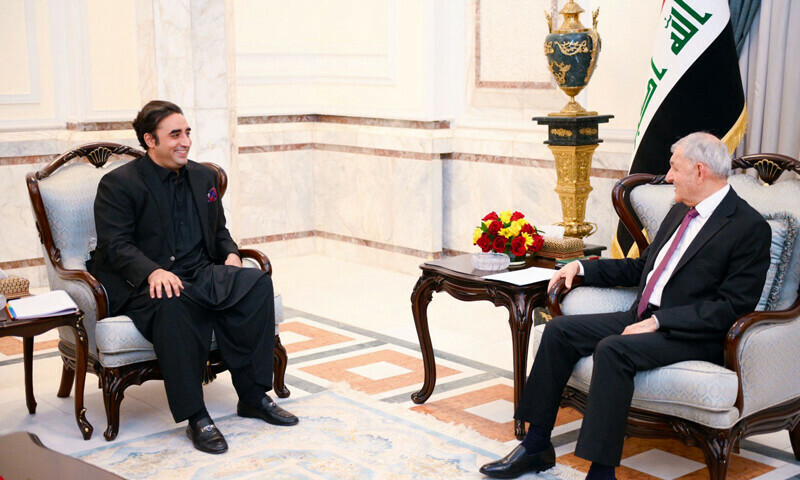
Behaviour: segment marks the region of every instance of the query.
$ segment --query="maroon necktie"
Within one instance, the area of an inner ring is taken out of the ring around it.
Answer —
[[[676,249],[690,222],[694,218],[698,215],[698,211],[693,206],[686,214],[682,221],[678,231],[668,250],[647,283],[638,306],[637,313],[640,320],[642,315],[647,308],[653,291],[655,286],[666,267],[671,257]]]

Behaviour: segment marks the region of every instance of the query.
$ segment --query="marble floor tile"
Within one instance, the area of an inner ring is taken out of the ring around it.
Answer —
[[[323,362],[312,365],[300,367],[298,370],[333,383],[338,382],[347,382],[350,387],[368,394],[385,394],[390,391],[401,389],[411,388],[421,382],[423,377],[423,367],[421,359],[391,349],[383,349],[367,353],[361,353],[336,360]],[[375,364],[379,362],[384,362],[407,371],[406,373],[377,380],[352,372],[351,369]],[[437,378],[445,378],[462,372],[442,365],[436,365]]]
[[[688,474],[701,469],[705,468],[705,464],[672,454],[662,450],[652,449],[626,458],[622,460],[621,464],[625,466],[664,480],[671,480]]]
[[[288,355],[301,354],[306,355],[332,348],[341,348],[369,340],[365,337],[355,335],[338,330],[333,327],[320,325],[301,317],[294,317],[287,320],[280,325],[280,332],[281,342],[286,348]]]
[[[504,423],[508,421],[508,418],[513,417],[514,409],[513,402],[504,399],[500,399],[465,409],[464,410],[465,412],[470,413],[497,423]]]
[[[311,340],[311,338],[291,331],[282,331],[280,334],[281,339],[281,343],[285,346],[293,345],[294,344]]]
[[[413,371],[404,367],[384,361],[381,361],[373,363],[347,369],[347,371],[374,381],[384,380],[388,378],[395,377],[401,375],[405,375]]]

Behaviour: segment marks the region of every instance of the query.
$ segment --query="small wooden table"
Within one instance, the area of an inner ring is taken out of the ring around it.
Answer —
[[[23,338],[23,354],[26,403],[29,413],[34,414],[37,406],[33,393],[32,367],[33,353],[33,337],[57,327],[64,326],[70,327],[74,331],[76,339],[77,360],[75,366],[75,410],[76,420],[84,440],[90,440],[94,428],[86,419],[86,412],[83,401],[88,352],[88,339],[83,323],[83,312],[50,317],[35,318],[22,320],[10,320],[5,309],[0,309],[0,337],[9,336],[19,336]]]
[[[547,280],[530,285],[520,286],[483,278],[498,272],[489,272],[474,270],[471,261],[471,255],[467,254],[426,262],[421,265],[422,274],[414,288],[411,298],[413,315],[422,353],[424,369],[424,382],[421,390],[411,395],[412,400],[418,404],[424,403],[432,394],[436,380],[435,360],[428,326],[427,307],[431,301],[433,292],[445,291],[455,298],[464,301],[489,300],[496,306],[505,306],[509,311],[509,324],[511,328],[514,384],[514,406],[516,411],[522,395],[526,379],[527,357],[534,307],[546,306]],[[553,268],[555,261],[535,258],[525,266],[536,266],[544,268]],[[515,419],[515,434],[520,440],[525,434],[524,422]]]

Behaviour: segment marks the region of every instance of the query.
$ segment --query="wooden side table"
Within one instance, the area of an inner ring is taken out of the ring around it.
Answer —
[[[418,404],[424,403],[433,392],[436,380],[435,362],[428,323],[427,308],[432,299],[432,292],[445,291],[455,298],[464,301],[473,301],[484,300],[491,301],[496,306],[505,306],[509,311],[509,324],[511,328],[514,384],[514,406],[516,411],[522,395],[527,375],[527,358],[534,307],[546,306],[546,297],[547,281],[538,282],[532,285],[520,286],[482,278],[495,272],[476,271],[471,264],[471,255],[467,254],[423,263],[420,267],[423,273],[415,286],[411,296],[412,310],[422,354],[424,370],[424,382],[421,390],[411,395],[413,401]],[[524,421],[515,420],[515,434],[520,440],[525,434]],[[541,261],[535,258],[528,266],[537,266],[545,268],[553,268],[554,261]]]
[[[82,312],[64,315],[20,320],[10,320],[4,308],[0,312],[0,337],[9,336],[19,336],[23,338],[23,354],[26,403],[29,413],[34,414],[37,406],[33,393],[32,365],[33,357],[33,337],[57,327],[64,326],[70,327],[74,331],[76,339],[77,360],[75,367],[75,413],[78,426],[84,439],[89,440],[94,429],[86,419],[86,412],[83,401],[88,351],[88,338],[82,322],[84,316]]]

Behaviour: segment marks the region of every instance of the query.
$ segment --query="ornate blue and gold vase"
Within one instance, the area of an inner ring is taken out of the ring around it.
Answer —
[[[544,52],[547,59],[549,70],[553,75],[558,85],[571,99],[560,112],[549,114],[556,116],[566,116],[597,115],[597,112],[587,112],[574,98],[588,83],[595,68],[601,45],[600,39],[596,29],[599,9],[593,13],[593,27],[589,29],[583,26],[580,21],[579,16],[584,10],[574,0],[570,0],[559,13],[565,17],[559,29],[553,30],[551,16],[545,12],[548,22],[550,32],[546,37],[544,45]]]

